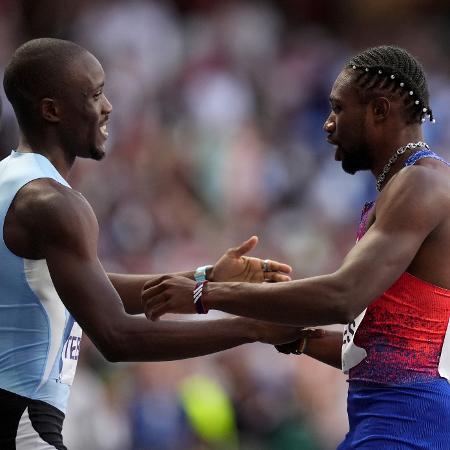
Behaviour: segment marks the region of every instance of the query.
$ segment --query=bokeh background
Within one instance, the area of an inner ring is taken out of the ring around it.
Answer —
[[[445,1],[396,0],[311,0],[247,1],[212,0],[132,1],[104,0],[0,0],[0,74],[14,49],[29,38],[49,36],[73,40],[91,50],[102,62],[107,76],[105,92],[114,106],[109,127],[108,155],[103,162],[78,161],[69,180],[93,205],[101,226],[100,254],[106,270],[119,272],[160,273],[191,269],[216,260],[224,250],[257,233],[261,241],[254,255],[280,259],[293,265],[296,279],[335,270],[353,241],[361,204],[375,196],[374,181],[369,174],[345,175],[335,161],[333,149],[325,142],[322,125],[329,111],[328,96],[334,79],[351,55],[369,46],[392,43],[405,47],[420,59],[427,70],[436,125],[425,124],[426,141],[447,159],[450,155],[449,103],[450,99],[449,63],[450,11]],[[206,357],[179,362],[136,364],[108,364],[85,336],[64,433],[67,445],[73,450],[241,450],[334,449],[347,430],[345,375],[308,358],[280,355],[271,347],[257,343]],[[17,143],[17,124],[3,93],[3,126],[0,133],[0,154],[5,157]]]

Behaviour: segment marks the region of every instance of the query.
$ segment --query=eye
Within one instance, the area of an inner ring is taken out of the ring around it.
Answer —
[[[96,101],[100,98],[103,93],[103,91],[100,91],[96,92],[93,96],[94,100],[96,100]]]
[[[331,107],[332,111],[337,114],[338,113],[342,110],[342,107],[341,106],[337,104],[333,104]]]

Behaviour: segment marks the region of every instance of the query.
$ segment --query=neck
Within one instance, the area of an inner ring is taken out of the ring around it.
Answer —
[[[383,141],[376,145],[376,154],[380,156],[375,159],[372,171],[373,175],[378,178],[391,157],[395,154],[396,150],[410,143],[424,142],[422,131],[420,125],[409,126],[405,128],[400,132],[397,131],[394,135],[387,134]],[[405,160],[413,153],[421,149],[406,150],[404,154],[398,156],[397,161],[393,163],[386,177],[384,184],[396,173],[402,168]]]
[[[68,156],[61,146],[53,142],[43,139],[33,138],[29,139],[21,132],[17,151],[24,153],[35,153],[40,154],[48,159],[66,181],[68,178],[70,170],[73,165],[75,158]]]

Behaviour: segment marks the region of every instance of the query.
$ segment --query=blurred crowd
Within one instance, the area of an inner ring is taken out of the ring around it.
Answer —
[[[425,124],[426,141],[441,155],[450,159],[450,128],[446,128],[450,98],[449,61],[446,54],[450,37],[449,10],[444,1],[424,2],[417,0],[345,0],[338,2],[320,0],[241,1],[61,0],[20,1],[0,0],[0,75],[14,48],[30,38],[48,36],[73,40],[96,54],[106,71],[106,93],[114,108],[111,116],[107,157],[101,162],[78,161],[69,182],[92,203],[101,227],[99,253],[106,269],[113,272],[160,273],[191,269],[216,260],[225,249],[257,233],[261,242],[254,255],[282,260],[293,266],[295,279],[335,270],[353,242],[361,205],[375,196],[374,181],[370,174],[346,175],[335,161],[333,148],[325,141],[322,126],[329,112],[328,96],[335,77],[351,55],[369,46],[392,43],[405,47],[422,61],[427,73],[436,125]],[[108,364],[85,336],[65,427],[65,438],[71,450],[164,450],[241,449],[245,450],[334,449],[347,430],[345,375],[305,357],[283,356],[267,345],[254,344],[202,358],[177,362],[137,364]],[[17,143],[17,127],[12,111],[3,94],[3,126],[0,132],[0,156],[6,156]]]

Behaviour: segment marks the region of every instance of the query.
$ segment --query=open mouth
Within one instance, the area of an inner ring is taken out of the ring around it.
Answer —
[[[108,134],[107,127],[107,123],[104,123],[103,125],[99,127],[100,132],[105,139],[107,139],[109,132]]]

